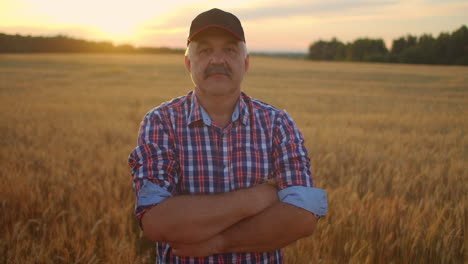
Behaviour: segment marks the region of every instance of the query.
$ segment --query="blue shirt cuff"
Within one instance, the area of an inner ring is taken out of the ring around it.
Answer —
[[[163,201],[168,198],[172,197],[172,194],[166,190],[150,181],[146,181],[142,187],[139,194],[137,201],[137,207],[144,206],[154,205],[159,203]]]
[[[302,186],[292,186],[279,191],[278,195],[281,201],[304,209],[316,215],[321,216],[325,216],[327,212],[328,207],[327,196],[325,190],[317,188],[308,187]]]

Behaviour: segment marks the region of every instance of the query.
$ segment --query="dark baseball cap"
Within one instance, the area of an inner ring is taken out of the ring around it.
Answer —
[[[187,46],[193,38],[199,33],[206,29],[211,28],[219,28],[227,31],[233,35],[238,39],[245,42],[244,32],[240,20],[236,16],[228,12],[215,8],[201,13],[192,21],[188,38],[187,39]]]

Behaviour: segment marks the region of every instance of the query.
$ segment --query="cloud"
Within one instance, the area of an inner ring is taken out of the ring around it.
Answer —
[[[224,10],[234,13],[244,23],[254,22],[259,23],[265,21],[279,21],[296,17],[303,17],[311,19],[329,21],[334,20],[339,21],[360,20],[368,18],[371,20],[380,18],[384,19],[401,17],[411,19],[411,17],[417,18],[444,15],[461,9],[466,11],[467,2],[458,0],[443,0],[411,0],[407,1],[401,0],[380,0],[376,1],[366,0],[317,1],[290,0],[286,3],[285,1],[261,1],[246,5],[231,6]],[[188,28],[193,18],[200,13],[214,7],[208,2],[203,3],[189,4],[180,6],[173,9],[169,12],[152,18],[146,22],[144,27],[149,30],[153,29],[157,31],[166,30],[173,28]],[[218,7],[223,9],[223,6]]]
[[[295,2],[286,4],[283,2],[275,4],[264,4],[253,7],[245,8],[240,8],[234,12],[241,18],[245,20],[254,20],[276,18],[284,18],[296,16],[317,16],[321,17],[329,15],[342,15],[351,10],[357,11],[371,8],[372,9],[391,6],[398,4],[397,1],[384,0],[386,1],[320,1],[303,3],[305,2]]]
[[[296,16],[306,16],[323,17],[331,15],[341,16],[351,10],[357,11],[362,10],[374,9],[396,5],[398,2],[394,0],[370,1],[352,1],[348,0],[346,1],[317,1],[313,2],[309,1],[289,1],[287,4],[282,1],[276,1],[260,2],[256,4],[248,6],[242,6],[225,9],[225,10],[233,13],[240,18],[242,22],[275,19],[283,19]],[[152,29],[159,30],[173,27],[178,28],[184,27],[188,28],[193,18],[200,13],[213,7],[205,4],[192,4],[178,7],[174,9],[169,13],[160,16],[154,17],[146,23],[148,29]]]

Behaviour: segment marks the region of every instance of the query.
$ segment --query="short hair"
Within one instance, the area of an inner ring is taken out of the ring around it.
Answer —
[[[243,55],[244,55],[244,59],[247,58],[248,52],[247,47],[245,42],[241,41],[238,41],[241,43]],[[185,52],[185,56],[186,56],[190,59],[192,54],[191,51],[192,49],[190,48],[193,42],[195,41],[191,41],[188,45]]]

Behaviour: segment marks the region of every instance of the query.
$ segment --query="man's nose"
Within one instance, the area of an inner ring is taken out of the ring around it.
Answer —
[[[222,64],[224,65],[226,63],[226,59],[225,54],[221,51],[216,51],[211,54],[210,63],[213,64],[219,65]]]

